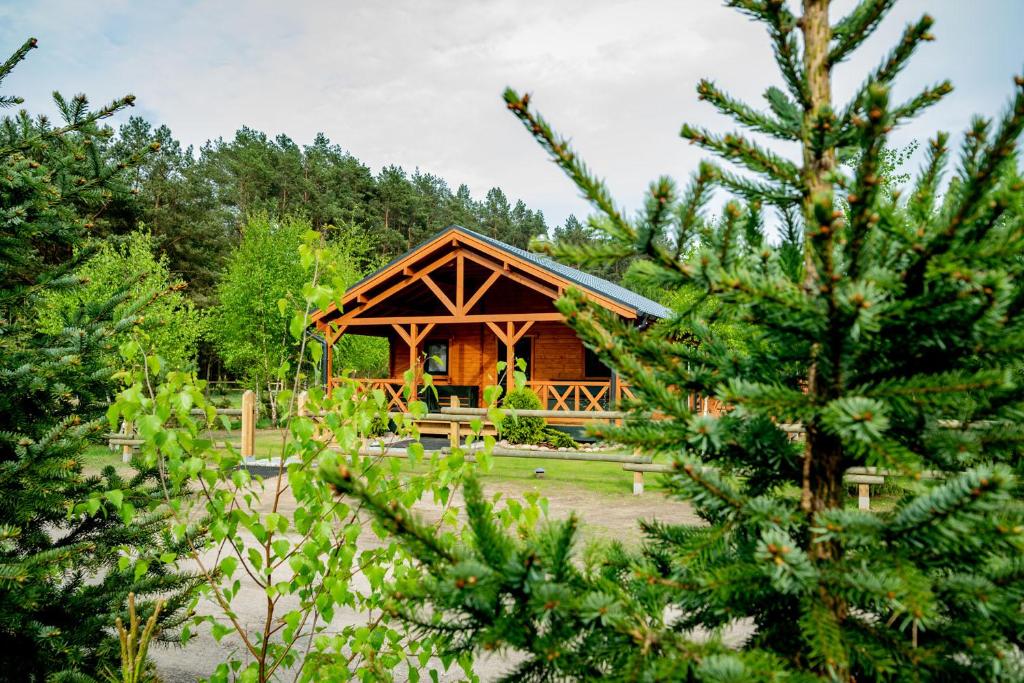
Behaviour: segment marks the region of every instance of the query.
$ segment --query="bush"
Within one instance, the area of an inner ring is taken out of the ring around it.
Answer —
[[[374,438],[386,435],[390,430],[391,422],[387,415],[378,414],[373,416],[365,436]]]
[[[546,444],[556,447],[576,447],[576,442],[566,434],[548,426],[542,417],[527,417],[509,414],[502,421],[498,432],[511,444],[528,444],[533,445]],[[540,398],[529,388],[514,389],[505,398],[502,405],[505,409],[528,410],[539,410],[543,408]]]

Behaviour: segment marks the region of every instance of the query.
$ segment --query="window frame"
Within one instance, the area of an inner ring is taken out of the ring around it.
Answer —
[[[423,371],[431,376],[448,377],[450,373],[451,359],[451,350],[452,346],[451,339],[438,337],[427,339],[423,342],[422,351],[425,357],[423,364]],[[444,364],[443,370],[432,370],[428,367],[433,361],[432,355],[437,355],[443,358]],[[443,343],[445,351],[443,356],[440,354],[431,354],[427,349],[432,345],[437,345]]]

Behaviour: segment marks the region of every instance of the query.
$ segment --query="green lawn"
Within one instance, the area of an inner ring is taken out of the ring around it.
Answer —
[[[581,489],[611,498],[632,497],[632,473],[624,471],[620,463],[566,461],[524,458],[495,457],[491,470],[481,477],[483,481],[497,481],[518,482],[526,486],[535,485],[548,491],[568,491],[572,489]],[[904,488],[914,487],[916,483],[894,479],[883,486],[872,486],[871,506],[874,511],[887,511],[893,509],[904,495]],[[121,471],[128,471],[130,466],[122,463],[120,450],[111,451],[104,445],[93,445],[86,452],[84,459],[85,470],[89,473],[97,473],[109,464]],[[256,436],[255,451],[258,458],[275,457],[281,453],[281,433],[276,430],[259,430]],[[645,495],[662,495],[661,475],[648,473],[645,477]],[[218,442],[229,441],[238,447],[240,437],[236,430],[228,434],[219,431],[214,437]],[[848,487],[847,507],[857,507],[856,487]],[[539,466],[545,469],[543,478],[537,478],[534,472]],[[799,497],[799,491],[794,487],[785,494]],[[421,472],[424,465],[415,468]],[[404,462],[402,468],[410,468]]]

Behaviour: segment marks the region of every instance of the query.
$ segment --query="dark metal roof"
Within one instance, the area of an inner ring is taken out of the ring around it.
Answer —
[[[374,273],[361,280],[356,286],[380,273],[426,244],[449,232],[459,232],[484,242],[493,247],[517,257],[569,281],[585,289],[633,309],[640,316],[647,316],[657,318],[667,318],[671,313],[670,309],[654,301],[607,280],[557,262],[545,256],[530,252],[460,226],[453,225],[405,253]]]

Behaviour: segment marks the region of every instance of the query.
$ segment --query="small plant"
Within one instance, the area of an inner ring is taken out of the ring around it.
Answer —
[[[522,416],[515,414],[514,410],[542,410],[542,402],[535,392],[526,387],[515,389],[507,394],[503,402],[503,408],[513,410],[505,415],[499,428],[500,433],[509,443],[537,445],[546,444],[555,447],[577,447],[576,442],[565,433],[547,425],[543,417]]]
[[[385,435],[389,432],[391,424],[386,415],[376,414],[372,418],[366,435],[369,437],[381,437]]]
[[[140,632],[140,622],[135,605],[135,593],[128,593],[129,624],[126,629],[120,617],[116,618],[116,627],[119,635],[121,656],[121,670],[120,675],[108,669],[103,678],[110,683],[150,683],[158,680],[147,660],[148,647],[155,633],[159,615],[165,604],[163,600],[158,600],[151,615]]]
[[[541,402],[536,393],[527,388],[517,388],[507,394],[503,400],[502,407],[506,409],[511,409],[502,420],[499,430],[503,438],[514,444],[534,444],[546,425],[543,418],[516,415],[515,410],[540,410],[542,406]]]

